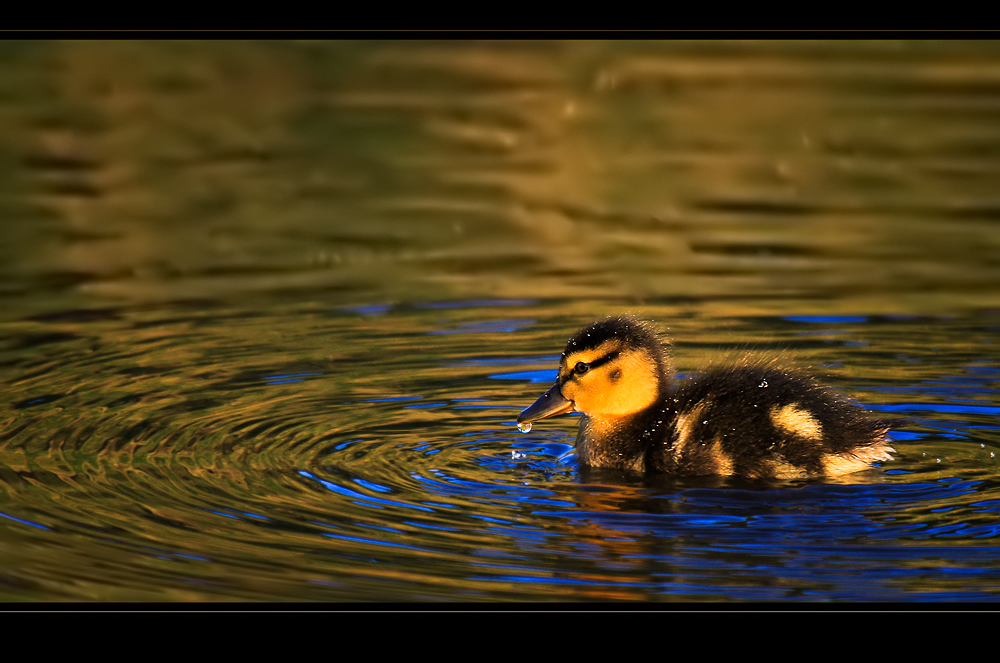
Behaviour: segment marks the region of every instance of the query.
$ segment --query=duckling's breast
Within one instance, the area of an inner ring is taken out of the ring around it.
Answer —
[[[614,418],[585,415],[582,419],[576,443],[577,457],[582,464],[597,467],[613,468],[642,473],[647,470],[647,447],[646,432],[649,428],[642,418]]]

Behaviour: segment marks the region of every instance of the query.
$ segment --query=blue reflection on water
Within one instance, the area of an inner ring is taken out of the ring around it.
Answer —
[[[189,559],[197,561],[202,561],[208,562],[212,561],[208,558],[203,556],[174,552],[173,556],[185,559]]]
[[[363,439],[355,439],[357,440],[352,440],[344,442],[334,447],[335,450],[341,450],[348,447],[352,444],[363,441]]]
[[[452,364],[448,366],[458,367],[475,366],[489,366],[518,365],[538,363],[545,363],[558,362],[561,356],[555,355],[553,356],[531,357],[497,358],[493,359],[471,359]]]
[[[555,381],[558,376],[558,370],[539,370],[537,371],[528,371],[511,373],[495,374],[488,376],[493,379],[514,380],[527,380],[532,383],[551,383]]]
[[[374,497],[357,492],[334,483],[320,478],[304,470],[298,470],[300,475],[316,481],[332,492],[357,500],[363,505],[375,508],[383,508],[387,506],[400,507],[424,511],[429,512],[433,510],[420,505],[412,504],[400,501]]]
[[[609,584],[605,582],[569,577],[556,577],[548,574],[540,575],[534,576],[501,575],[493,576],[470,576],[470,580],[487,581],[496,581],[516,583],[529,583],[536,584],[542,581],[546,584],[567,585],[591,585],[600,586]],[[619,579],[614,582],[613,587],[655,587],[654,583],[634,581],[624,581]],[[491,566],[489,565],[476,564],[482,566]],[[495,568],[504,569],[499,566]]]
[[[902,404],[885,404],[879,405],[875,404],[865,405],[870,409],[889,412],[924,411],[947,413],[974,414],[1000,414],[1000,407],[989,406],[954,405],[948,404],[926,403],[906,403]]]
[[[441,309],[464,308],[489,307],[496,306],[531,306],[538,302],[534,300],[497,300],[481,299],[479,300],[453,301],[433,302],[428,303],[414,304],[414,308],[421,309]]]
[[[304,381],[305,377],[321,375],[324,374],[321,372],[306,372],[302,373],[298,373],[268,376],[260,378],[265,381],[270,385]]]
[[[868,321],[867,316],[788,316],[783,318],[787,321],[826,324],[855,323],[863,323]]]
[[[358,484],[377,492],[388,493],[392,492],[391,488],[369,481],[359,478],[354,478],[353,481]]]
[[[370,399],[358,401],[360,403],[396,402],[403,402],[419,400],[425,397],[422,396],[404,396],[400,397],[393,397]]]
[[[523,320],[510,320],[492,321],[472,323],[463,323],[454,329],[447,329],[431,330],[426,333],[433,335],[464,334],[498,332],[513,332],[518,331],[523,328],[534,324],[536,320],[530,319]]]
[[[324,533],[322,535],[330,538],[379,546],[397,548],[422,552],[435,552],[430,549],[399,543],[382,540],[359,537],[330,533]]]
[[[347,312],[352,312],[359,313],[363,315],[373,316],[382,315],[391,309],[391,306],[387,305],[371,305],[369,306],[362,306],[344,307],[340,310]]]
[[[404,524],[410,525],[418,528],[438,531],[455,532],[460,532],[460,528],[448,527],[431,524],[425,522],[411,521],[404,521]]]
[[[40,529],[51,530],[52,528],[44,525],[27,520],[15,517],[5,513],[0,512],[0,517],[4,517],[4,518]]]

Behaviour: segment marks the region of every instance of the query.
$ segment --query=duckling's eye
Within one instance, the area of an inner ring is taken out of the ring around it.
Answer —
[[[581,375],[587,372],[590,368],[589,364],[582,362],[578,362],[575,366],[573,370],[577,375]]]

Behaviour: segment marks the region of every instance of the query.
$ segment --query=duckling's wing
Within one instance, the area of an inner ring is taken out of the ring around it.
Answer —
[[[672,397],[674,415],[670,449],[677,472],[734,474],[759,477],[791,477],[841,474],[867,468],[874,462],[891,459],[892,448],[886,444],[887,424],[871,417],[860,407],[814,382],[809,377],[762,363],[736,365],[713,370],[681,385]]]

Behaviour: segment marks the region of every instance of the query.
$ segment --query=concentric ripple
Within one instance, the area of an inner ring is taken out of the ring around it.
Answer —
[[[494,306],[488,301],[443,308],[383,307],[377,317],[308,303],[270,314],[234,309],[119,309],[102,314],[25,320],[8,327],[4,343],[6,416],[0,430],[0,524],[7,596],[65,599],[528,599],[782,599],[795,598],[972,600],[996,598],[1000,534],[994,365],[990,356],[958,353],[944,364],[931,354],[913,355],[906,375],[880,378],[878,350],[884,340],[906,335],[910,321],[869,319],[825,321],[829,332],[816,337],[815,320],[778,321],[749,319],[698,341],[725,355],[732,340],[770,335],[791,362],[799,352],[823,366],[826,353],[871,371],[829,380],[900,423],[893,435],[900,458],[880,468],[828,482],[765,483],[723,479],[641,478],[577,467],[573,446],[575,417],[547,421],[525,435],[514,427],[515,414],[551,382],[556,355],[547,354],[571,326],[557,317],[540,324],[531,302]],[[672,326],[682,372],[693,362],[684,323]],[[974,320],[933,322],[975,336],[989,331]],[[847,353],[843,341],[861,336],[871,342]],[[664,308],[648,317],[668,320],[673,312]]]

